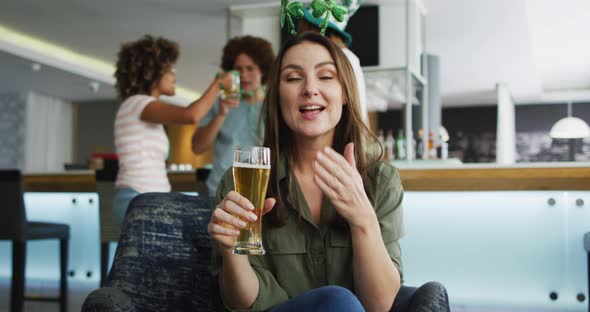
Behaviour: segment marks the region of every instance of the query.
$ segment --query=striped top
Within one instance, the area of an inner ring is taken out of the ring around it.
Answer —
[[[115,146],[119,159],[119,169],[116,182],[116,188],[131,188],[140,193],[151,192],[169,192],[171,188],[167,177],[166,166],[165,162],[169,152],[169,142],[162,124],[142,121],[140,116],[146,106],[157,98],[145,95],[135,95],[126,99],[120,106],[116,115],[114,127]]]

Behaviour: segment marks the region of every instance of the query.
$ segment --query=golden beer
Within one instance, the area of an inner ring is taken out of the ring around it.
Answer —
[[[232,77],[232,85],[228,88],[222,88],[222,90],[220,90],[220,95],[221,99],[239,99],[240,97],[240,73],[237,71],[231,71]]]
[[[270,152],[268,148],[264,148],[254,147],[250,153],[236,150],[236,156],[233,168],[233,174],[235,189],[238,193],[245,197],[252,203],[255,208],[253,212],[258,217],[255,222],[238,217],[247,224],[246,228],[240,229],[240,233],[238,237],[232,252],[235,254],[258,255],[264,255],[265,251],[262,244],[262,213],[270,176]],[[239,158],[238,153],[242,153]]]

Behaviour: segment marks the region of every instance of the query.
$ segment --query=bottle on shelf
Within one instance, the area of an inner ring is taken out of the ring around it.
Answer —
[[[444,160],[448,159],[448,150],[449,142],[448,144],[449,139],[449,135],[447,130],[442,125],[439,130],[439,135],[440,145],[438,151],[439,149],[439,158]]]
[[[397,137],[395,142],[396,146],[396,152],[397,158],[401,160],[405,160],[407,158],[406,147],[406,140],[405,138],[403,129],[399,129]]]
[[[427,144],[428,152],[428,158],[431,159],[436,159],[437,157],[437,148],[435,145],[434,138],[434,134],[432,130],[430,132],[429,130],[428,146]]]
[[[395,156],[394,151],[395,141],[393,135],[393,131],[388,129],[387,134],[385,140],[386,157],[386,161],[391,161],[395,160]]]
[[[448,159],[448,142],[442,141],[440,145],[440,159],[444,160]]]
[[[424,148],[424,144],[422,139],[423,131],[421,128],[417,133],[416,144],[416,151],[415,156],[416,154],[416,159],[424,159],[423,154]]]

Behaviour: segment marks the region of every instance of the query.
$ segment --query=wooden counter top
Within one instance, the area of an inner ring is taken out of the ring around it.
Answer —
[[[400,170],[403,185],[405,190],[412,191],[484,191],[507,190],[590,190],[590,167],[552,167],[532,168],[480,168],[426,169],[414,169]]]
[[[57,173],[24,174],[24,187],[26,192],[95,192],[96,188],[95,183],[96,183],[95,176],[93,171],[84,171]],[[168,176],[174,191],[185,192],[194,192],[196,180],[194,170],[187,172],[169,172]]]
[[[504,167],[482,167],[478,168],[470,167],[462,167],[427,169],[399,169],[405,191],[483,191],[506,190],[590,190],[590,167],[572,167],[554,166],[533,167],[527,166],[510,168]],[[30,192],[95,192],[95,179],[92,170],[69,173],[37,174],[25,174],[25,191]],[[169,177],[174,191],[195,191],[195,175],[193,171],[187,172],[169,172]]]

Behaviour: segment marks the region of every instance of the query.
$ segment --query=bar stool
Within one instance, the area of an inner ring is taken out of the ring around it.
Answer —
[[[0,201],[2,202],[0,210],[0,240],[12,240],[12,280],[10,306],[10,311],[15,312],[23,311],[24,301],[44,301],[59,302],[61,312],[67,311],[67,277],[68,247],[70,232],[70,225],[64,224],[37,222],[27,222],[23,194],[23,179],[20,170],[0,170]],[[58,239],[60,243],[60,292],[59,297],[25,297],[25,281],[26,247],[27,240]]]
[[[95,172],[96,182],[96,190],[99,198],[100,240],[101,248],[101,272],[100,283],[101,287],[104,286],[108,272],[109,250],[109,244],[112,242],[118,242],[121,230],[119,225],[114,221],[112,212],[115,193],[115,183],[118,170],[118,167],[110,167]]]

